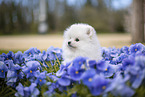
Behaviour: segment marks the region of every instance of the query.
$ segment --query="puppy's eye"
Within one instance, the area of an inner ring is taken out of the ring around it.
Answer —
[[[80,40],[77,38],[74,40],[77,42]]]

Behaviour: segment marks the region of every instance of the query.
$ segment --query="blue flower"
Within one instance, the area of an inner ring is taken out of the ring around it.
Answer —
[[[58,48],[54,48],[52,51],[55,55],[56,53],[56,58],[59,58],[57,59],[62,60],[62,49]]]
[[[124,46],[120,49],[121,53],[124,53],[129,54],[129,47],[125,46]]]
[[[34,97],[38,96],[40,92],[39,91],[36,87],[37,85],[34,83],[32,83],[29,87],[25,87],[24,90],[24,95],[25,97],[29,96]]]
[[[128,58],[125,58],[122,62],[122,67],[124,71],[126,68],[126,67],[134,65],[135,61],[135,58],[132,56],[128,56]]]
[[[126,73],[125,71],[126,75],[130,76],[130,82],[132,83],[132,87],[136,89],[137,88],[141,85],[142,82],[145,78],[145,66],[144,63],[145,65],[145,56],[137,56],[135,61],[135,65],[131,66],[127,68],[126,69]],[[143,65],[144,65],[143,67],[142,65]]]
[[[27,97],[31,97],[29,96],[33,97],[37,97],[38,96],[40,92],[39,91],[36,87],[37,85],[34,83],[33,83],[28,87],[24,87],[20,82],[19,84],[16,88],[16,89],[18,92],[14,95],[20,97],[20,96]]]
[[[64,76],[67,72],[67,67],[62,64],[61,63],[60,69],[56,72],[56,76]]]
[[[55,48],[52,46],[47,49],[47,54],[48,56],[47,61],[57,60],[56,59],[58,58],[60,61],[62,59],[61,55],[62,57],[62,49],[56,48]]]
[[[21,51],[17,51],[19,52],[15,53],[14,62],[16,64],[20,64],[24,62],[24,57],[22,52]]]
[[[58,80],[58,77],[52,74],[53,73],[49,73],[45,75],[48,76],[51,80],[55,81],[54,82]]]
[[[132,87],[136,89],[137,88],[140,86],[145,78],[145,70],[143,71],[139,71],[137,75],[131,76],[131,79],[130,79],[132,83]]]
[[[79,69],[83,66],[81,65],[86,65],[86,59],[88,58],[84,57],[76,57],[73,61],[72,67],[73,66],[78,69]]]
[[[69,78],[66,77],[62,77],[58,79],[58,83],[62,86],[69,86],[71,82]]]
[[[15,96],[20,97],[20,96],[24,96],[24,88],[22,84],[20,82],[19,85],[16,87],[17,93],[15,93]]]
[[[135,65],[139,66],[141,69],[145,69],[145,56],[141,56],[143,55],[139,56],[136,56],[135,59]]]
[[[117,57],[117,64],[122,62],[124,59],[128,57],[128,55],[123,53],[121,53],[120,56]]]
[[[5,78],[5,72],[9,71],[8,70],[8,67],[3,63],[5,62],[0,61],[0,78]]]
[[[113,58],[118,56],[119,54],[119,50],[114,47],[115,48],[110,49],[110,56]]]
[[[129,79],[128,77],[123,79],[121,75],[117,75],[119,76],[115,76],[117,77],[115,78],[111,81],[111,84],[109,84],[108,88],[104,91],[108,92],[110,91],[114,96],[130,97],[134,95],[134,91],[124,83]]]
[[[8,53],[6,59],[9,60],[7,59],[13,60],[15,55],[12,51],[8,51],[10,52]]]
[[[8,54],[4,54],[0,55],[0,78],[6,78],[4,79],[3,79],[8,86],[10,86],[14,87],[17,91],[18,92],[14,95],[17,96],[29,97],[46,96],[53,96],[58,90],[61,95],[62,92],[67,91],[67,87],[69,87],[69,89],[73,89],[74,86],[73,83],[86,85],[90,91],[93,96],[103,96],[109,92],[115,96],[119,96],[128,97],[132,96],[135,94],[134,90],[138,88],[142,85],[144,84],[145,76],[145,46],[140,43],[136,43],[138,44],[131,45],[130,47],[125,46],[120,49],[112,48],[102,48],[102,53],[103,59],[98,61],[94,60],[88,60],[88,58],[82,57],[81,56],[76,58],[71,62],[70,62],[65,65],[60,65],[60,69],[55,73],[54,72],[48,73],[46,72],[50,69],[47,65],[46,62],[48,62],[52,65],[56,64],[58,59],[60,62],[62,59],[62,49],[58,48],[51,47],[47,49],[47,52],[43,51],[42,53],[36,48],[31,48],[23,53],[20,51],[14,54],[11,50]],[[45,89],[42,93],[44,94],[38,94],[40,93],[38,89],[37,88],[41,89],[46,88]],[[26,80],[30,81],[31,86],[27,86],[30,84],[24,81]],[[40,65],[41,62],[44,65]],[[44,85],[46,87],[41,87]],[[22,84],[20,83],[18,82],[22,82]],[[47,71],[44,70],[46,69]]]
[[[52,97],[52,96],[55,92],[56,94],[55,89],[59,88],[59,84],[56,82],[57,83],[53,83],[49,84],[48,89],[48,91],[44,92],[43,96],[44,95],[46,97]]]
[[[48,58],[47,61],[54,60],[56,60],[55,54],[51,51],[55,48],[52,46],[48,48],[47,51]]]
[[[42,52],[42,57],[43,61],[47,59],[47,55],[45,51]]]
[[[9,69],[7,73],[7,85],[11,85],[11,86],[15,85],[16,81],[17,81],[23,78],[24,75],[21,71],[21,67],[17,64],[13,64],[12,62],[14,61],[10,60],[7,60],[7,63],[9,67]]]
[[[6,58],[7,60],[7,55],[4,53],[3,52],[0,56],[0,61],[5,61]]]
[[[141,43],[137,43],[135,44],[130,46],[129,50],[131,54],[133,54],[139,51],[143,51],[144,45],[141,44]]]
[[[102,76],[100,76],[96,75],[93,80],[93,82],[92,86],[89,87],[90,91],[92,94],[93,95],[95,96],[105,93],[106,88],[107,89],[110,82],[110,80],[108,79],[106,79]]]
[[[7,76],[7,85],[11,86],[15,85],[13,84],[16,83],[17,79],[17,72],[9,70],[8,69]]]
[[[45,81],[46,76],[46,72],[45,71],[43,72],[38,75],[36,80],[35,83],[40,85],[41,86],[46,83],[46,79]]]
[[[90,68],[96,68],[96,64],[97,64],[96,60],[89,60],[89,62],[88,63]]]
[[[82,78],[83,84],[87,85],[89,87],[93,85],[93,79],[96,74],[96,70],[94,69],[89,69],[83,73]]]
[[[136,89],[137,88],[140,86],[145,77],[145,71],[140,70],[140,69],[135,66],[131,66],[133,67],[129,67],[127,68],[127,72],[126,76],[129,76],[130,78],[130,82],[132,83],[132,87]],[[133,71],[134,71],[134,72],[133,73]]]
[[[43,61],[42,56],[44,56],[40,53],[38,54],[34,54],[33,57],[30,58],[30,60],[39,60],[41,63]]]
[[[109,49],[108,49],[104,47],[102,47],[102,55],[105,60],[110,60],[110,53]]]
[[[108,64],[110,65],[106,68],[104,72],[101,72],[101,75],[106,77],[110,77],[113,76],[113,75],[117,70],[119,67],[120,66],[114,65]]]
[[[26,57],[31,56],[33,56],[35,54],[39,54],[40,52],[41,51],[36,49],[38,48],[32,48],[28,49],[28,50],[24,52],[24,54]]]
[[[113,57],[111,61],[110,59],[110,63],[113,64],[117,65],[118,61],[118,58],[116,56],[114,59]]]
[[[8,54],[2,53],[2,55],[0,55],[0,61],[11,60],[13,60],[15,55],[12,51],[8,51],[10,52]]]
[[[27,67],[23,68],[23,72],[25,73],[27,78],[34,77],[35,76],[36,77],[37,76],[37,72],[36,72],[38,68],[39,65],[40,67],[40,63],[36,61],[30,61],[26,63]]]
[[[109,64],[109,62],[103,60],[99,60],[101,61],[98,61],[96,65],[97,69],[101,71],[105,71]]]
[[[10,70],[17,71],[15,70],[20,70],[21,68],[18,64],[14,64],[12,60],[6,60],[5,63],[6,64],[8,65],[8,69]]]
[[[70,75],[71,79],[76,80],[74,81],[79,81],[80,80],[82,75],[85,70],[83,69],[79,69],[73,66],[69,68],[68,69],[68,74]]]

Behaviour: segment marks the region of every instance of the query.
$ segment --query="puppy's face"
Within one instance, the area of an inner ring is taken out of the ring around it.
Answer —
[[[86,43],[87,45],[89,41],[90,43],[93,33],[94,33],[92,27],[91,27],[87,25],[80,25],[77,24],[73,25],[65,31],[64,38],[64,42],[65,40],[64,45],[71,49],[77,49],[85,47]]]

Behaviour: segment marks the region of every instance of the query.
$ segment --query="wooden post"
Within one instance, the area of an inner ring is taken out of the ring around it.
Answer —
[[[132,42],[136,42],[134,43],[139,42],[144,42],[144,0],[133,0],[133,6],[132,21],[132,26],[131,30],[132,34]]]
[[[143,10],[144,18],[144,43],[145,41],[145,0],[143,1],[144,5],[144,12]]]

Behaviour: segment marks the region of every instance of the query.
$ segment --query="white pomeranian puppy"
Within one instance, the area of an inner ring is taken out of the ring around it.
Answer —
[[[98,60],[102,59],[102,56],[101,47],[97,37],[96,32],[93,27],[87,24],[84,24],[80,23],[78,24],[74,24],[72,25],[64,31],[64,41],[62,49],[63,51],[62,55],[64,59],[64,63],[70,62],[71,61],[77,57],[79,56],[91,58],[90,59]]]

